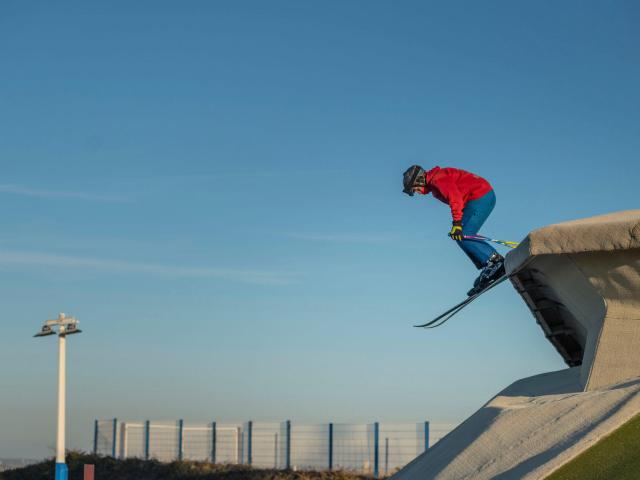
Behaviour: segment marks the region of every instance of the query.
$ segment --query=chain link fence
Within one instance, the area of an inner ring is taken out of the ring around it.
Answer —
[[[156,459],[162,461],[187,460],[250,465],[257,468],[307,470],[345,470],[376,475],[389,475],[405,465],[436,442],[454,428],[452,424],[408,423],[397,423],[348,424],[342,423],[314,424],[299,424],[288,421],[283,422],[205,423],[187,423],[181,420],[169,422],[125,422],[113,420],[95,420],[93,449],[95,453],[123,459],[130,458]]]

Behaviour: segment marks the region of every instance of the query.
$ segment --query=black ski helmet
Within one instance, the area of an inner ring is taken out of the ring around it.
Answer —
[[[414,196],[413,188],[417,186],[422,186],[426,185],[425,170],[421,166],[417,165],[413,165],[404,172],[403,177],[403,192],[410,196]]]

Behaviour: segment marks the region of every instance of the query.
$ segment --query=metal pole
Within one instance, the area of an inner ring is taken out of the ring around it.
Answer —
[[[252,465],[252,429],[253,423],[252,421],[248,421],[248,425],[247,452],[247,461],[248,465]]]
[[[66,420],[65,416],[66,388],[66,343],[65,328],[62,324],[59,328],[58,342],[59,346],[58,365],[58,407],[57,424],[56,457],[55,480],[68,480],[68,470],[65,461],[65,424]]]
[[[286,424],[286,468],[288,471],[291,467],[291,421],[287,419]]]
[[[128,454],[128,424],[125,422],[121,422],[120,440],[119,457],[122,459],[126,459]]]
[[[379,423],[375,421],[374,426],[374,477],[378,479],[379,471]]]
[[[148,419],[145,423],[145,460],[149,460],[150,456],[150,422]]]
[[[389,438],[387,437],[385,437],[385,475],[389,474],[388,473],[389,455]]]
[[[333,423],[329,423],[329,439],[328,454],[329,456],[328,467],[330,471],[333,469]]]
[[[182,419],[180,419],[179,422],[179,429],[178,450],[178,460],[181,461],[183,460],[183,438],[184,424]]]
[[[55,480],[68,480],[68,469],[65,462],[65,458],[66,448],[65,444],[66,436],[66,334],[82,333],[77,327],[78,321],[72,317],[66,317],[64,313],[59,313],[58,318],[54,320],[47,320],[41,328],[41,330],[33,337],[43,337],[56,334],[56,328],[57,326],[58,344],[58,385],[56,439],[55,472]],[[96,423],[94,434],[94,450],[97,449],[97,425]]]
[[[280,467],[278,455],[278,433],[274,433],[274,469],[278,469]]]
[[[94,435],[93,450],[93,454],[96,455],[97,454],[98,442],[98,436],[99,426],[97,418],[94,422]]]
[[[117,418],[113,418],[113,425],[112,446],[112,456],[115,460],[116,456],[116,452],[117,434]]]
[[[211,459],[211,463],[216,463],[216,450],[217,438],[216,425],[217,425],[215,421],[213,421],[212,424],[212,438]]]
[[[426,421],[424,423],[424,431],[425,447],[425,451],[429,449],[429,423],[430,422]]]

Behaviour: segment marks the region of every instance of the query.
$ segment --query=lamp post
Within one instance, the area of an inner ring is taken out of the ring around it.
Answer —
[[[65,431],[66,379],[66,336],[82,332],[78,327],[79,321],[72,317],[66,317],[64,313],[60,313],[57,319],[46,321],[39,332],[33,337],[41,337],[58,334],[58,344],[59,348],[58,357],[58,405],[57,428],[56,451],[56,459],[55,480],[68,480],[68,470],[65,461]]]

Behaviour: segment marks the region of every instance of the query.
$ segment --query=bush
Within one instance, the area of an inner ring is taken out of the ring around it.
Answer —
[[[214,464],[206,462],[176,461],[169,463],[162,463],[156,460],[127,459],[123,460],[74,451],[68,453],[66,458],[70,480],[82,480],[84,464],[95,464],[95,480],[372,480],[372,476],[341,471],[292,471],[257,469],[242,465]],[[55,462],[53,458],[30,466],[0,473],[0,480],[54,480]]]

